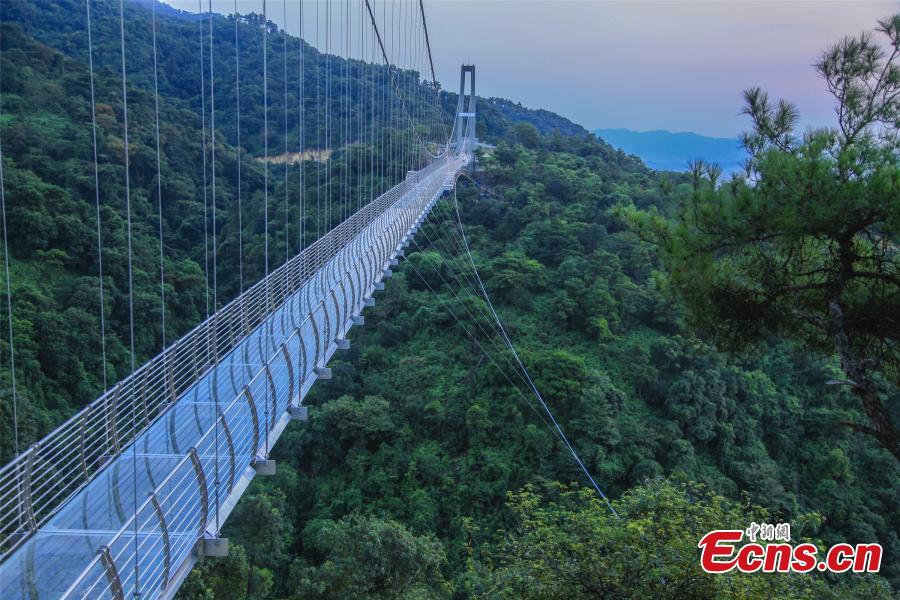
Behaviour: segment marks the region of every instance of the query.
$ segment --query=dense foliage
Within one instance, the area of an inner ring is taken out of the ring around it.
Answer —
[[[680,199],[675,219],[633,214],[634,219],[661,246],[671,285],[705,329],[720,340],[744,347],[774,334],[789,337],[811,349],[837,354],[844,377],[831,383],[847,386],[858,399],[867,419],[862,422],[848,420],[851,427],[871,435],[900,461],[900,428],[897,424],[896,384],[900,381],[900,142],[900,18],[900,13],[877,24],[878,39],[868,35],[846,39],[823,54],[816,67],[836,100],[837,128],[796,132],[798,109],[785,101],[775,104],[759,88],[745,92],[745,113],[751,117],[754,129],[743,138],[749,154],[748,181],[740,177],[718,186],[719,169],[699,163],[693,165],[693,191]]]
[[[500,544],[498,566],[490,580],[503,598],[723,598],[844,598],[850,596],[889,597],[889,590],[883,581],[852,579],[832,585],[821,579],[799,575],[771,577],[735,573],[711,575],[691,567],[696,561],[696,539],[717,528],[742,529],[747,521],[771,522],[771,514],[752,506],[742,505],[691,486],[675,486],[659,481],[633,488],[618,503],[626,523],[611,516],[591,493],[552,489],[549,500],[527,487],[519,493],[511,494],[510,507],[516,517],[515,526],[508,540]],[[816,515],[805,515],[794,519],[794,539],[806,539],[805,531],[814,526]]]
[[[637,237],[619,217],[625,206],[672,215],[679,200],[694,191],[689,177],[659,175],[557,116],[496,99],[479,103],[479,135],[497,147],[480,158],[476,179],[493,193],[461,180],[458,201],[475,263],[521,356],[576,447],[623,517],[620,521],[583,488],[583,477],[519,383],[471,281],[472,267],[458,245],[453,196],[440,203],[362,327],[351,332],[352,347],[333,359],[334,379],[317,383],[309,399],[311,421],[288,428],[275,450],[278,474],[254,481],[225,526],[233,548],[227,560],[200,562],[180,593],[189,598],[527,597],[646,596],[755,596],[761,591],[782,596],[889,595],[884,579],[857,577],[710,577],[699,571],[695,543],[705,529],[747,525],[751,518],[792,521],[797,535],[829,543],[878,541],[886,548],[883,575],[897,585],[900,565],[898,463],[870,438],[852,433],[842,423],[863,418],[845,387],[822,387],[840,372],[834,357],[801,352],[793,341],[770,335],[750,355],[730,356],[694,334],[678,305],[659,286],[657,250]],[[1,138],[10,230],[16,345],[26,444],[95,397],[102,386],[93,173],[85,37],[77,1],[15,2],[3,5]],[[206,316],[203,187],[197,22],[181,14],[160,14],[163,204],[168,340],[179,335]],[[129,106],[136,259],[135,290],[139,361],[160,345],[155,144],[148,10],[129,3]],[[127,283],[124,267],[122,120],[113,4],[97,3],[98,125],[110,382],[127,373]],[[238,291],[235,134],[228,64],[216,72],[220,303]],[[263,168],[249,157],[242,162],[244,281],[254,281],[262,275]],[[283,172],[269,178],[271,255],[296,251],[299,211],[285,223]],[[260,155],[260,81],[249,76],[242,88],[242,146],[248,155]],[[242,72],[259,73],[261,20],[241,22]],[[306,46],[305,90],[321,85],[322,61]],[[331,177],[340,177],[353,152],[338,148],[329,163]],[[315,195],[313,174],[328,175],[321,163],[305,161],[308,199]],[[297,207],[300,164],[288,168],[291,207]],[[3,401],[2,450],[11,451],[9,402]],[[319,221],[308,205],[303,225],[311,235]],[[288,105],[298,107],[299,84],[291,82]],[[300,41],[289,41],[289,61],[299,61]],[[222,34],[222,55],[233,53],[233,37]],[[346,75],[340,60],[332,59],[334,82]],[[283,147],[283,132],[272,131],[271,146]],[[271,111],[282,114],[281,97],[273,93]],[[290,122],[288,138],[299,139],[299,123]],[[234,23],[221,18],[216,26],[233,33]],[[454,110],[455,95],[445,94],[445,110]]]
[[[842,390],[820,385],[838,368],[831,360],[799,352],[789,343],[775,339],[755,355],[732,358],[692,335],[678,310],[656,286],[654,253],[616,218],[618,205],[666,206],[670,194],[690,191],[688,179],[660,184],[655,175],[595,139],[540,136],[527,126],[520,126],[481,163],[480,181],[502,195],[502,199],[463,182],[459,197],[463,221],[483,279],[533,375],[592,471],[606,488],[626,515],[648,510],[669,523],[655,544],[636,543],[633,520],[613,521],[602,504],[573,491],[549,513],[537,511],[539,493],[553,504],[560,491],[538,492],[553,482],[586,483],[561,444],[481,352],[478,343],[505,366],[474,295],[460,286],[472,272],[452,241],[452,197],[440,206],[418,235],[409,259],[367,315],[367,327],[352,332],[352,349],[333,359],[334,380],[318,383],[307,403],[312,406],[310,424],[288,430],[276,450],[280,473],[272,481],[256,482],[226,531],[235,543],[256,546],[271,537],[268,530],[246,531],[242,521],[281,521],[283,547],[247,564],[249,586],[236,593],[256,595],[255,578],[272,578],[273,587],[255,598],[308,594],[296,573],[319,573],[320,586],[337,564],[356,560],[361,547],[324,552],[311,542],[309,528],[345,528],[347,519],[392,519],[409,531],[409,545],[441,539],[446,563],[440,570],[456,596],[535,593],[533,597],[579,597],[597,584],[610,593],[704,597],[719,593],[747,597],[760,593],[758,577],[728,582],[703,576],[696,562],[697,531],[714,523],[740,523],[765,509],[771,520],[791,520],[803,535],[825,541],[876,539],[886,546],[885,575],[896,578],[898,489],[896,461],[870,439],[851,433],[841,422],[854,415]],[[868,593],[885,596],[885,587],[844,577],[831,582],[814,578],[764,581],[785,596],[822,596],[831,585],[867,585]],[[593,555],[610,571],[604,576],[579,571],[599,567],[558,559],[590,581],[583,586],[536,557],[580,552]],[[371,572],[410,579],[409,594],[434,578],[400,560]],[[667,579],[685,584],[667,589],[637,565],[654,563],[658,546],[673,559],[663,561]],[[321,597],[391,596],[379,588],[344,588],[320,587]],[[217,587],[225,572],[207,564],[191,585]],[[628,552],[616,552],[606,538],[630,544]],[[594,535],[570,536],[587,521]],[[271,502],[270,518],[260,519],[261,502]],[[697,491],[688,481],[701,483],[716,494]],[[530,484],[539,486],[530,492],[509,494]]]

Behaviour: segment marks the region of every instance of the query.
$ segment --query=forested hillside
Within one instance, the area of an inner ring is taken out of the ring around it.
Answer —
[[[185,588],[184,597],[365,597],[592,597],[601,592],[621,597],[806,597],[889,596],[888,587],[860,578],[705,576],[696,564],[696,542],[707,529],[745,526],[750,520],[791,521],[794,537],[826,541],[877,539],[886,547],[885,576],[897,578],[897,486],[897,461],[870,440],[846,428],[846,393],[821,384],[836,374],[835,363],[796,351],[790,344],[774,339],[756,354],[733,359],[689,333],[681,313],[654,284],[655,253],[616,217],[620,205],[664,208],[690,187],[686,181],[661,182],[652,174],[591,137],[542,136],[525,124],[482,160],[478,179],[503,198],[461,182],[462,217],[479,270],[527,364],[593,473],[604,484],[624,518],[618,521],[592,492],[567,491],[562,485],[583,489],[586,481],[561,444],[466,333],[464,326],[502,363],[474,297],[458,287],[472,268],[452,248],[453,198],[444,201],[417,237],[414,252],[367,315],[367,326],[351,332],[352,348],[333,361],[335,379],[315,385],[309,425],[289,429],[276,451],[280,474],[253,487],[225,531],[240,548],[225,564],[205,562]],[[467,316],[460,325],[451,313]]]
[[[477,294],[457,286],[474,272],[454,239],[454,195],[440,202],[361,326],[351,330],[351,347],[332,360],[334,379],[317,383],[308,399],[310,422],[290,426],[275,449],[277,475],[255,480],[224,527],[232,549],[228,559],[201,561],[179,594],[184,598],[393,598],[780,597],[887,598],[900,583],[900,467],[888,451],[845,425],[865,418],[847,387],[823,385],[842,376],[837,359],[829,352],[808,352],[780,335],[767,335],[752,352],[726,354],[696,328],[666,286],[658,248],[639,237],[628,215],[639,209],[670,220],[694,189],[690,174],[663,177],[559,116],[499,99],[478,100],[478,135],[497,147],[480,155],[474,182],[459,180],[459,215],[485,286],[544,396],[622,518],[616,518],[596,496],[528,396],[521,396],[481,349],[505,364]],[[99,394],[103,387],[95,195],[86,35],[81,2],[5,1],[0,29],[0,130],[8,223],[22,445],[31,443]],[[139,364],[207,315],[209,204],[211,188],[205,177],[201,88],[198,21],[170,10],[158,14],[166,332],[160,330],[158,208],[150,11],[144,4],[127,3],[131,188],[134,220],[136,347]],[[382,69],[329,58],[269,25],[269,52],[277,66],[288,43],[287,137],[281,69],[270,72],[271,151],[331,150],[328,164],[308,160],[288,166],[269,167],[269,252],[280,261],[341,213],[336,182],[334,214],[321,216],[309,202],[301,214],[299,197],[321,197],[324,179],[347,176],[356,191],[386,184],[408,164],[389,153],[385,178],[359,178],[348,164],[373,148],[365,141],[324,136],[324,113],[343,119],[342,83],[362,74],[363,93],[394,94]],[[263,275],[264,220],[262,109],[262,18],[250,15],[237,24],[241,54],[241,147],[238,138],[233,62],[216,64],[218,305]],[[110,385],[128,373],[128,311],[120,61],[115,3],[94,2],[100,217],[106,300],[106,377]],[[744,528],[752,521],[791,521],[793,538],[835,542],[879,542],[884,546],[883,575],[704,575],[697,561],[697,540],[710,529]],[[234,56],[234,20],[216,16],[216,56]],[[402,144],[394,114],[376,112],[372,136]],[[0,452],[5,462],[13,453],[10,404],[4,397],[0,414]],[[9,388],[7,324],[2,311],[1,382]],[[331,107],[321,108],[326,65],[333,92]],[[427,95],[419,74],[406,70],[407,85]],[[457,96],[443,93],[443,110],[452,115]],[[243,271],[239,270],[237,220],[241,220]],[[242,157],[240,191],[236,179],[239,150]]]
[[[10,241],[17,362],[23,404],[19,416],[20,448],[26,447],[103,391],[97,217],[99,212],[104,271],[107,384],[111,385],[129,373],[127,250],[125,224],[124,129],[117,3],[97,3],[92,12],[98,154],[97,185],[94,180],[88,44],[84,4],[75,0],[61,2],[16,0],[4,3],[2,14],[2,140]],[[211,90],[208,59],[201,65],[200,20],[167,8],[157,15],[161,188],[157,190],[156,143],[151,12],[148,6],[126,2],[126,73],[128,78],[131,203],[134,215],[134,311],[143,317],[135,339],[137,365],[155,355],[162,347],[160,276],[159,215],[161,194],[166,339],[169,344],[204,319],[212,307],[212,189],[208,129]],[[408,133],[386,68],[326,57],[297,38],[283,35],[271,21],[268,25],[268,60],[279,66],[288,39],[287,115],[284,70],[273,66],[268,80],[270,157],[302,149],[330,152],[328,164],[308,160],[290,167],[286,193],[284,165],[269,168],[269,236],[271,268],[338,222],[350,205],[357,206],[363,190],[382,189],[404,175],[410,163]],[[241,158],[238,166],[234,19],[216,16],[214,20],[215,69],[217,300],[218,307],[264,275],[264,173],[259,159],[263,154],[263,17],[250,14],[237,23],[241,75]],[[410,108],[430,123],[429,87],[416,72],[394,72],[410,92]],[[489,102],[479,109],[479,135],[490,142],[509,129],[511,121]],[[13,453],[11,402],[2,403],[0,454],[6,461]],[[354,166],[373,155],[373,138],[385,171],[360,173]],[[518,108],[517,114],[578,129],[567,120]],[[384,98],[371,116],[358,98]],[[456,94],[442,95],[445,114],[454,114]],[[365,123],[364,136],[342,134],[344,122],[356,129]],[[421,128],[426,139],[439,139],[441,133]],[[326,68],[331,104],[325,108]],[[10,387],[8,368],[2,374],[4,390]],[[204,22],[204,42],[208,51],[209,22]],[[354,191],[341,192],[345,176]],[[326,140],[326,111],[332,124]],[[200,114],[206,99],[206,123]],[[241,169],[240,205],[237,173]]]

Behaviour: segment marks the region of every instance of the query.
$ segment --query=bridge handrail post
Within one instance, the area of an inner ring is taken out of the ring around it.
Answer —
[[[338,337],[340,327],[343,322],[341,310],[337,298],[334,286],[330,291],[330,295],[335,308],[335,324],[334,331],[329,331],[329,341],[332,342]],[[340,279],[339,285],[343,286],[343,279]]]
[[[258,415],[254,398],[252,393],[248,385],[244,385],[242,393],[246,397],[249,410],[251,414],[251,420],[253,428],[253,443],[252,450],[254,454],[259,449],[260,436]]]
[[[171,572],[171,545],[167,522],[161,504],[155,491],[151,491],[148,495],[151,501],[154,511],[159,523],[164,545],[163,556],[164,560],[161,589],[165,589],[168,584]]]
[[[289,379],[288,396],[288,404],[293,401],[295,383],[295,379],[293,365],[289,351],[287,347],[287,342],[282,344],[281,349],[287,366]],[[302,346],[302,339],[297,340]]]
[[[298,361],[298,375],[297,379],[298,393],[298,397],[302,392],[302,385],[308,370],[308,357],[306,347],[306,343],[302,335],[302,331],[299,325],[295,330],[295,335],[297,336],[299,344]]]
[[[230,427],[224,413],[217,406],[218,417],[221,421],[221,425],[225,436],[229,454],[229,485],[228,490],[229,494],[233,490],[236,473],[236,460],[234,443]]]
[[[110,593],[115,600],[124,600],[124,594],[120,577],[114,561],[111,555],[109,547],[105,545],[98,550],[100,561],[104,569],[110,589]]]
[[[271,395],[271,424],[267,423],[266,426],[270,431],[274,427],[277,421],[278,414],[277,403],[277,390],[272,373],[270,364],[268,361],[264,366],[264,370],[266,374],[267,383],[269,387]]]
[[[209,515],[209,501],[208,488],[204,471],[196,447],[192,446],[189,450],[190,459],[194,469],[200,494],[201,510],[198,529],[198,540],[202,535],[205,530]]]

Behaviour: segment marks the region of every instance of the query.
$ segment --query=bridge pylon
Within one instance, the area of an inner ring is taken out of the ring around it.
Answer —
[[[464,153],[474,151],[476,135],[475,130],[476,105],[475,86],[475,65],[468,65],[462,64],[461,69],[460,86],[454,136],[457,152]],[[466,91],[466,86],[467,74],[469,82],[468,95]]]

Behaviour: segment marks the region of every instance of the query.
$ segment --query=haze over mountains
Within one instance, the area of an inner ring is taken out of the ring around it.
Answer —
[[[726,176],[741,169],[741,163],[747,155],[737,139],[710,137],[690,132],[672,132],[664,130],[658,130],[642,132],[621,128],[595,129],[594,134],[627,153],[639,156],[649,167],[660,170],[683,171],[687,169],[688,161],[695,158],[701,158],[708,162],[716,162],[721,166]]]

